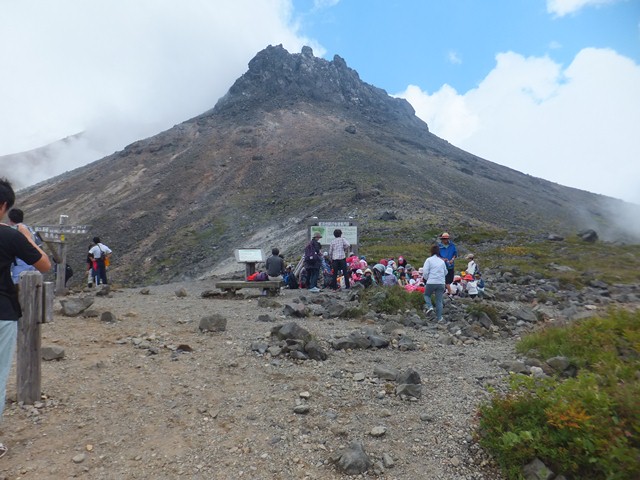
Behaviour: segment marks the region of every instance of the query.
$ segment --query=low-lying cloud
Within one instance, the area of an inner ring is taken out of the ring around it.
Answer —
[[[405,98],[414,106],[417,115],[428,123],[431,131],[463,149],[494,162],[565,185],[600,193],[640,204],[640,137],[636,129],[640,122],[640,67],[631,60],[608,49],[587,48],[579,52],[571,64],[565,68],[546,57],[524,57],[516,53],[508,52],[497,55],[495,67],[477,87],[465,93],[459,93],[447,85],[431,94],[411,85],[397,96]]]
[[[61,172],[102,157],[136,140],[152,135],[212,108],[237,78],[246,71],[249,60],[269,44],[281,44],[294,53],[307,43],[314,46],[317,52],[323,53],[318,46],[298,34],[291,18],[291,3],[287,0],[239,0],[227,2],[156,0],[93,2],[78,0],[60,0],[55,2],[23,1],[2,2],[0,9],[0,60],[4,73],[0,78],[0,156],[34,149],[84,131],[82,139],[56,145],[49,150],[51,155],[38,173],[31,168],[20,172],[21,183],[29,184],[42,179],[44,173]],[[19,166],[2,165],[2,170],[15,177]]]

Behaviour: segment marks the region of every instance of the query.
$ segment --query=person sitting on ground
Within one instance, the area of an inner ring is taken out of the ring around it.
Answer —
[[[478,292],[477,283],[475,279],[472,275],[468,274],[465,277],[466,282],[465,289],[469,297],[474,298],[478,296]]]
[[[363,271],[360,269],[351,272],[351,278],[354,283],[356,282],[360,282],[363,276]]]
[[[323,288],[329,288],[331,284],[333,273],[331,265],[331,261],[330,261],[328,252],[325,251],[323,254],[321,272],[322,270],[323,282]]]
[[[374,265],[372,269],[373,273],[374,284],[377,285],[382,285],[382,278],[385,272],[386,267],[383,264],[379,263]]]
[[[477,264],[474,259],[475,258],[474,254],[469,253],[466,257],[469,261],[467,266],[466,273],[471,275],[475,275],[475,273],[479,271],[478,265]]]
[[[394,274],[394,270],[390,267],[386,267],[385,273],[382,278],[382,285],[390,287],[391,286],[397,285],[397,278]]]
[[[268,276],[269,280],[282,280],[282,275],[284,274],[285,268],[284,261],[279,255],[279,248],[273,248],[271,252],[272,254],[267,259],[265,263],[266,272]]]
[[[292,265],[288,265],[285,270],[285,274],[283,276],[283,281],[288,289],[298,289],[298,282],[294,273]]]
[[[398,258],[398,262],[397,263],[398,267],[404,267],[406,270],[406,268],[408,264],[406,260],[403,256],[399,256]]]
[[[360,257],[359,266],[360,264],[359,268],[364,271],[367,267],[368,269],[368,264],[365,256],[360,256],[359,259]]]
[[[483,297],[484,296],[485,288],[485,283],[482,277],[481,273],[477,272],[474,276],[475,279],[479,297]]]
[[[465,289],[462,284],[462,277],[458,275],[455,275],[452,283],[450,286],[450,291],[452,296],[460,296],[464,293]]]
[[[408,283],[407,275],[404,268],[405,267],[399,266],[396,272],[396,273],[398,280],[398,284],[402,286],[406,286]]]
[[[360,284],[361,284],[365,287],[363,288],[368,288],[374,285],[373,275],[372,274],[372,270],[368,268],[364,270],[364,274],[360,280]]]
[[[308,285],[308,274],[306,268],[305,269],[304,265],[300,271],[298,280],[299,288],[304,289],[306,289]]]

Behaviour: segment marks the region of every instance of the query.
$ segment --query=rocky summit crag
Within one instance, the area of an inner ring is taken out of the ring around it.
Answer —
[[[623,202],[535,178],[469,154],[430,133],[426,124],[416,117],[410,104],[364,82],[338,55],[331,62],[314,56],[307,46],[298,54],[290,54],[281,46],[269,46],[252,59],[247,70],[213,109],[153,137],[133,143],[120,152],[20,192],[18,206],[24,209],[31,224],[55,224],[60,214],[69,215],[71,223],[93,225],[87,238],[70,238],[70,263],[76,267],[83,265],[91,236],[98,235],[115,251],[112,273],[121,284],[156,283],[205,276],[238,268],[233,258],[233,248],[279,246],[286,255],[297,256],[306,238],[305,226],[309,218],[336,219],[352,216],[358,219],[365,247],[369,222],[379,220],[388,211],[393,219],[410,220],[418,228],[458,225],[519,231],[572,233],[581,228],[611,228],[609,212]]]

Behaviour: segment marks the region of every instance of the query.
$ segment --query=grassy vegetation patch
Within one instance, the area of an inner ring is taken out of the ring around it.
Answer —
[[[483,266],[504,270],[516,269],[524,273],[537,273],[547,278],[557,278],[563,286],[583,287],[592,279],[598,279],[610,283],[640,283],[640,245],[621,245],[598,243],[590,244],[578,239],[569,239],[562,242],[543,241],[535,242],[528,241],[496,247],[482,252],[481,259]]]
[[[519,375],[512,377],[509,395],[494,395],[491,401],[481,407],[479,431],[481,444],[493,454],[509,479],[522,479],[521,467],[537,457],[553,470],[572,478],[633,480],[640,476],[640,312],[612,311],[607,317],[586,320],[563,328],[551,328],[524,338],[517,346],[518,351],[542,360],[559,355],[566,356],[580,368],[576,377],[567,379],[551,378],[542,379]]]
[[[375,288],[368,289],[363,291],[360,298],[361,303],[366,305],[373,310],[379,313],[383,313],[394,314],[411,310],[420,311],[423,307],[425,303],[423,294],[416,292],[408,292],[398,285],[393,287]]]

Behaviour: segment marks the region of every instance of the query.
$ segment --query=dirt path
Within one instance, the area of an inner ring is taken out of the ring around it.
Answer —
[[[71,318],[55,315],[54,323],[43,325],[43,346],[57,345],[64,348],[67,356],[61,361],[43,362],[43,405],[32,406],[7,405],[0,433],[0,438],[11,450],[0,462],[0,479],[57,479],[75,477],[98,479],[135,479],[170,478],[328,479],[347,478],[328,461],[332,453],[355,440],[361,442],[376,466],[361,477],[399,479],[500,479],[472,438],[477,403],[486,397],[486,383],[499,384],[505,374],[498,361],[515,357],[511,340],[487,341],[465,346],[441,345],[433,331],[405,330],[419,347],[415,352],[390,348],[378,350],[332,351],[327,341],[364,326],[362,321],[313,317],[296,321],[311,332],[330,354],[327,362],[297,361],[250,352],[251,342],[267,340],[273,323],[257,322],[258,315],[266,312],[286,324],[281,308],[261,308],[256,297],[240,300],[204,299],[199,296],[212,283],[196,282],[184,284],[189,296],[180,299],[174,294],[178,284],[150,288],[150,295],[141,295],[138,289],[117,290],[108,298],[97,297],[92,310],[113,312],[119,320],[114,324],[101,322],[99,318]],[[416,402],[405,401],[388,392],[388,386],[372,374],[376,365],[387,365],[403,370],[414,368],[422,377],[424,395]],[[217,334],[198,332],[199,319],[214,312],[227,317],[227,331]],[[283,304],[302,293],[298,291],[286,291],[276,300]],[[303,416],[292,411],[299,403],[309,404],[310,412]],[[193,353],[174,353],[175,347],[182,344],[193,348]],[[369,434],[376,425],[387,429],[380,438]],[[7,396],[15,398],[14,372]],[[299,395],[308,391],[308,400]],[[387,467],[381,462],[386,453]]]

